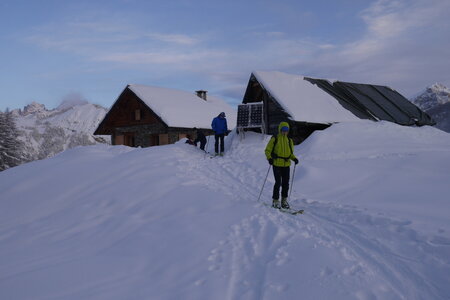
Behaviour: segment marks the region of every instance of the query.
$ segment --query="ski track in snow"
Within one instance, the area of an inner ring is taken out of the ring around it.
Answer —
[[[291,206],[298,208],[306,208],[305,215],[291,216],[255,203],[258,196],[267,171],[266,167],[256,168],[243,159],[242,151],[246,151],[245,147],[236,147],[235,143],[226,153],[224,157],[210,158],[209,154],[193,153],[198,150],[182,147],[177,148],[177,158],[181,167],[179,176],[187,178],[185,185],[201,183],[213,190],[227,195],[238,205],[254,205],[255,213],[230,227],[226,240],[220,241],[218,246],[210,251],[208,258],[210,272],[218,272],[229,281],[225,299],[264,299],[267,291],[278,293],[282,298],[284,293],[300,284],[293,277],[286,281],[267,281],[268,269],[287,264],[295,257],[296,253],[289,253],[289,245],[297,241],[313,240],[314,247],[323,247],[339,252],[347,267],[334,271],[331,266],[323,268],[320,273],[321,280],[328,276],[330,281],[338,290],[340,284],[346,284],[351,288],[355,281],[359,283],[361,289],[348,297],[354,299],[424,299],[430,297],[434,299],[446,299],[444,288],[446,279],[450,282],[448,254],[449,241],[444,238],[437,237],[428,240],[409,227],[410,220],[396,220],[380,213],[372,212],[347,205],[342,205],[308,199],[293,191]],[[272,172],[270,172],[262,197],[268,203],[273,184]],[[434,272],[442,273],[443,282],[433,282],[427,279]],[[426,260],[428,268],[424,270],[415,268]],[[208,281],[201,278],[194,284],[201,285]],[[421,286],[417,288],[417,282],[422,282]],[[239,198],[235,197],[239,190]]]
[[[435,283],[427,279],[427,275],[438,270],[441,264],[445,259],[446,244],[432,245],[415,231],[408,227],[411,222],[407,220],[394,220],[384,216],[373,216],[359,209],[348,206],[336,206],[311,202],[307,209],[311,211],[310,217],[320,228],[316,234],[320,242],[338,249],[347,260],[354,262],[354,267],[342,271],[346,275],[368,275],[381,274],[383,278],[388,278],[388,281],[376,288],[380,292],[391,290],[385,297],[395,299],[420,299],[432,296],[433,299],[445,298],[445,294],[440,294]],[[418,270],[413,267],[420,264],[425,260],[429,265],[429,270]],[[419,294],[417,287],[413,289],[417,282],[422,282]],[[434,251],[436,256],[430,256]],[[410,244],[412,239],[415,244]],[[390,239],[381,238],[386,236]],[[382,231],[381,235],[376,234]]]
[[[339,203],[333,199],[317,199],[304,194],[294,186],[290,203],[293,208],[305,208],[305,214],[293,216],[268,207],[274,182],[272,172],[265,162],[263,150],[269,136],[262,143],[256,135],[240,142],[233,134],[226,138],[226,156],[213,158],[191,146],[180,143],[155,150],[112,148],[106,152],[117,162],[123,159],[128,167],[120,170],[120,176],[105,176],[108,172],[91,173],[89,179],[46,200],[42,209],[36,201],[27,202],[30,207],[22,212],[21,219],[14,223],[5,213],[1,224],[18,226],[0,228],[0,240],[5,249],[0,282],[10,282],[23,287],[21,280],[34,280],[31,286],[46,283],[33,273],[47,275],[49,287],[41,288],[54,298],[80,299],[87,295],[98,295],[102,299],[119,299],[123,294],[132,299],[142,299],[141,295],[151,295],[154,290],[162,290],[160,299],[213,299],[446,299],[450,294],[450,238],[447,231],[438,227],[436,232],[422,230],[409,215],[372,210],[359,206]],[[297,186],[302,182],[308,161],[366,159],[390,160],[393,156],[382,151],[376,155],[369,151],[356,154],[310,155],[296,169]],[[204,210],[197,203],[186,210],[180,209],[173,215],[173,203],[163,199],[179,198],[180,192],[171,193],[174,185],[183,185],[191,205],[197,198],[210,206]],[[151,181],[157,182],[158,188],[152,189],[151,202],[146,192],[129,198],[126,190],[115,189],[115,194],[104,193],[112,186],[127,185],[129,189],[137,189]],[[62,272],[70,269],[84,276],[84,270],[90,270],[88,280],[79,279],[75,284],[62,275],[63,286],[55,292],[51,287]],[[165,248],[165,235],[184,239],[167,245],[180,246],[189,239],[204,244],[187,246],[186,250],[195,250],[193,259],[188,253],[180,259],[185,250]],[[221,202],[214,214],[220,218],[209,237],[210,209]],[[44,163],[51,170],[61,171],[51,166],[62,163],[70,165],[70,160],[56,157]],[[269,173],[261,198],[266,205],[256,202],[268,169]],[[22,184],[39,186],[38,168],[32,169],[37,179]],[[73,153],[92,161],[92,149],[86,157],[83,151]],[[166,226],[181,216],[183,220],[171,229]],[[207,215],[202,222],[191,222],[191,217]],[[81,168],[75,176],[83,176],[91,168]],[[107,168],[110,162],[105,159],[96,166]],[[161,205],[164,215],[159,215],[153,205]],[[103,158],[105,151],[99,148],[98,155]],[[158,172],[148,172],[149,166],[155,168]],[[195,214],[189,214],[189,209],[198,209]],[[120,267],[128,265],[128,272]],[[67,181],[76,181],[68,175]],[[14,242],[14,248],[5,246]],[[208,150],[212,150],[213,137]],[[177,225],[188,226],[185,230]],[[80,163],[76,155],[74,161]]]

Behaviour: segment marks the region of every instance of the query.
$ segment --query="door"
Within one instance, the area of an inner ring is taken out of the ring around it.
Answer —
[[[152,134],[151,136],[150,134],[150,139],[149,146],[156,146],[160,144],[159,137],[159,135],[157,134]]]
[[[124,136],[122,135],[117,135],[115,136],[114,145],[123,145],[124,143]]]
[[[124,145],[132,147],[134,147],[136,146],[135,141],[135,133],[130,133],[130,132],[128,133],[124,133]]]
[[[160,143],[158,144],[162,145],[166,145],[169,144],[169,139],[168,134],[159,134],[159,141]]]

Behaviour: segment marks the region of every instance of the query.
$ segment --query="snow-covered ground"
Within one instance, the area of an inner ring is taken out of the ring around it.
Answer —
[[[142,149],[102,145],[74,148],[49,159],[33,162],[0,173],[0,299],[448,299],[450,295],[450,135],[432,127],[412,128],[385,122],[375,123],[368,121],[335,125],[324,131],[315,133],[295,150],[301,161],[296,169],[291,206],[306,209],[305,215],[288,215],[258,203],[257,199],[268,168],[263,152],[269,137],[248,133],[243,141],[232,133],[227,137],[226,156],[211,159],[190,145],[181,143]],[[261,199],[270,204],[273,179],[270,173]]]

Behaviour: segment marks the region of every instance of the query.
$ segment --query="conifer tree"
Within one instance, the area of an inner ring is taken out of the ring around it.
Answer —
[[[4,113],[0,111],[0,171],[2,171],[8,168],[6,160],[7,154],[5,144],[7,131],[6,118],[5,114]]]
[[[18,131],[16,127],[14,118],[12,114],[8,111],[4,112],[0,112],[0,171],[16,166],[26,161],[23,144],[18,137]]]

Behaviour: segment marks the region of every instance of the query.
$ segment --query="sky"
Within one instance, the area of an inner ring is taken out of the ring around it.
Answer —
[[[207,0],[110,0],[42,1],[0,0],[0,110],[20,108],[34,101],[45,104],[48,109],[57,107],[63,99],[77,97],[109,108],[128,84],[143,84],[192,91],[203,89],[226,100],[233,105],[241,102],[251,73],[256,70],[279,71],[308,76],[391,86],[408,98],[437,82],[450,87],[450,0],[338,0],[334,1],[272,0],[223,1]]]

